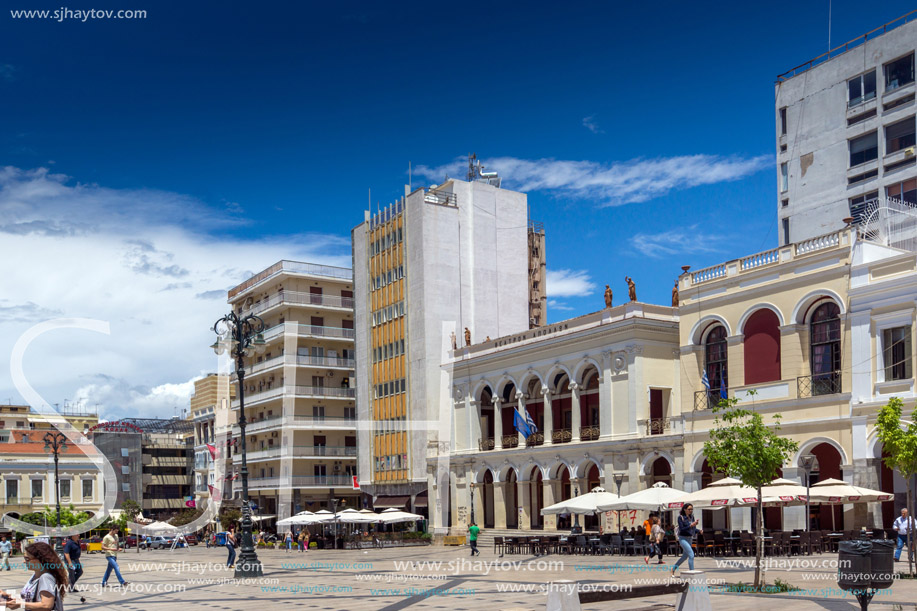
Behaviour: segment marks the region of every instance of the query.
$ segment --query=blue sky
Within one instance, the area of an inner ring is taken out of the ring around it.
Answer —
[[[552,322],[601,308],[603,284],[610,282],[619,302],[626,296],[625,274],[635,278],[640,300],[666,304],[681,264],[699,268],[777,245],[773,86],[776,75],[828,49],[828,3],[499,3],[488,5],[420,3],[128,3],[93,1],[92,8],[147,9],[143,20],[23,20],[2,13],[4,39],[0,52],[0,168],[0,245],[28,256],[4,263],[0,307],[4,336],[16,337],[31,324],[57,315],[111,319],[113,337],[104,341],[68,332],[37,348],[29,370],[50,403],[78,397],[118,412],[129,405],[162,413],[186,399],[190,379],[214,367],[206,353],[207,325],[226,308],[219,292],[282,257],[349,264],[349,229],[361,220],[371,188],[373,205],[393,202],[403,191],[409,161],[415,166],[414,185],[435,183],[472,150],[504,175],[506,186],[528,190],[531,216],[546,226]],[[832,42],[839,44],[908,12],[909,2],[833,2]],[[195,314],[172,330],[152,331],[171,307]],[[66,351],[88,344],[94,363],[71,368]],[[5,366],[0,371],[0,400],[19,400]],[[126,342],[135,348],[129,359],[115,349]],[[24,1],[21,8],[61,8]],[[176,348],[183,358],[162,358]]]

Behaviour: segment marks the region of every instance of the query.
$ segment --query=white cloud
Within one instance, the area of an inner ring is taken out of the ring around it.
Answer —
[[[595,292],[596,286],[592,281],[587,271],[583,270],[571,270],[563,269],[561,270],[548,270],[546,277],[546,290],[547,296],[552,298],[561,297],[577,297],[586,296]]]
[[[595,120],[594,114],[593,115],[583,118],[582,122],[583,126],[593,133],[597,134],[601,134],[606,133],[599,126]]]
[[[537,190],[555,191],[568,197],[598,201],[604,207],[644,201],[665,195],[672,191],[744,178],[772,165],[774,160],[768,155],[746,158],[734,156],[728,157],[713,155],[691,155],[650,159],[640,158],[622,162],[605,163],[548,159],[529,160],[503,156],[485,161],[487,169],[498,171],[503,179],[503,186],[526,192]],[[466,160],[458,159],[453,162],[436,167],[421,165],[416,168],[416,174],[438,181],[445,176],[463,176]]]
[[[151,387],[133,385],[126,379],[101,375],[97,377],[97,381],[80,387],[74,393],[76,402],[88,405],[118,406],[120,409],[107,409],[104,416],[112,420],[117,413],[121,417],[127,416],[142,417],[163,417],[180,416],[182,411],[188,409],[191,396],[194,394],[194,382],[204,376],[200,375],[181,383],[166,383]]]
[[[632,246],[644,255],[655,258],[679,254],[687,254],[703,252],[709,253],[722,252],[721,246],[727,239],[720,235],[700,230],[696,224],[690,226],[673,229],[654,234],[640,233],[633,236],[630,240]]]
[[[186,195],[152,190],[122,190],[76,183],[67,177],[44,169],[25,171],[15,168],[0,168],[0,243],[10,256],[0,257],[3,297],[0,301],[0,398],[21,401],[9,376],[9,356],[15,340],[33,324],[56,317],[81,317],[109,321],[111,336],[72,329],[49,332],[34,341],[25,354],[24,368],[29,381],[49,404],[78,399],[91,406],[98,405],[105,418],[126,416],[172,417],[174,406],[186,408],[193,378],[218,370],[217,358],[209,348],[214,339],[209,327],[228,310],[226,290],[283,258],[347,267],[351,265],[349,237],[315,234],[249,240],[236,237],[226,230],[243,227],[246,221],[224,207],[212,208]],[[216,236],[196,227],[220,232]]]
[[[547,306],[552,309],[556,310],[565,311],[571,311],[576,309],[572,307],[565,304],[565,303],[554,300],[547,300]]]

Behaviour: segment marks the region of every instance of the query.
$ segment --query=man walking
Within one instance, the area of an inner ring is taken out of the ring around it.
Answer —
[[[469,527],[469,540],[471,548],[471,556],[480,555],[480,552],[477,548],[477,540],[480,529],[473,521]]]
[[[910,557],[914,558],[914,550],[911,544],[908,543],[908,532],[913,532],[915,524],[914,517],[909,517],[907,508],[901,509],[901,516],[894,521],[893,526],[897,534],[897,545],[894,557],[895,562],[900,561],[900,556],[904,545],[908,544],[909,548],[908,553]]]
[[[75,585],[78,579],[82,576],[83,572],[82,566],[80,560],[81,553],[80,538],[79,534],[73,534],[67,541],[63,547],[64,556],[67,565],[69,577],[69,589],[71,593],[76,591]]]
[[[113,527],[103,539],[102,544],[102,549],[105,554],[107,562],[107,567],[102,580],[102,586],[105,587],[112,571],[114,571],[122,587],[129,585],[121,576],[117,560],[117,553],[119,549],[118,527]]]
[[[12,545],[5,535],[0,535],[0,556],[2,556],[2,561],[0,561],[0,571],[4,565],[7,571],[10,571],[9,557],[12,550]]]

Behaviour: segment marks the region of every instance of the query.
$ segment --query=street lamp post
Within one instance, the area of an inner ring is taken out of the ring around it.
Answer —
[[[54,460],[54,472],[56,499],[57,521],[58,536],[55,543],[55,550],[59,555],[63,553],[63,548],[60,539],[60,532],[62,527],[61,520],[60,490],[59,469],[59,453],[68,451],[67,436],[61,432],[47,432],[44,437],[44,451],[53,454]]]
[[[811,514],[810,513],[810,498],[811,474],[816,458],[813,454],[807,454],[800,457],[800,463],[806,474],[806,490],[807,488],[806,503],[805,529],[808,533],[810,529]]]
[[[475,487],[475,483],[471,482],[470,486],[471,508],[470,512],[471,518],[471,522],[472,524],[476,523],[475,520],[474,492]]]
[[[574,519],[574,524],[571,529],[571,534],[578,534],[582,532],[582,530],[579,524],[579,513],[574,513],[575,518]],[[573,499],[579,496],[578,490],[578,486],[574,485],[573,492]]]
[[[621,486],[623,482],[624,478],[624,473],[615,473],[613,477],[617,488],[617,494],[620,499],[621,493]],[[618,521],[618,533],[622,532],[621,531],[621,521],[620,510],[617,511]]]
[[[244,357],[263,350],[265,344],[262,333],[265,327],[263,320],[259,316],[251,315],[242,317],[231,312],[214,323],[213,330],[219,338],[212,347],[218,355],[228,352],[235,362],[239,402],[239,413],[238,420],[241,442],[242,517],[241,521],[242,531],[241,553],[234,572],[235,578],[244,578],[259,577],[263,575],[263,569],[255,551],[252,533],[253,524],[248,489],[248,476],[246,446],[246,421],[244,399],[244,382],[245,370]]]

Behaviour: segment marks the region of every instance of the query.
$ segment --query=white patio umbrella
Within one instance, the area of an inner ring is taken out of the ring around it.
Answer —
[[[423,516],[399,510],[396,508],[390,508],[382,512],[375,521],[380,521],[386,524],[392,524],[406,522],[413,522],[423,520]]]
[[[743,485],[741,481],[734,478],[727,477],[714,482],[705,488],[689,493],[679,499],[668,503],[668,509],[679,509],[690,503],[697,509],[714,509],[734,506],[751,505],[757,503],[757,491],[753,488]]]
[[[616,494],[608,492],[604,489],[600,487],[596,487],[584,494],[578,496],[546,507],[541,510],[541,515],[569,514],[592,515],[600,511],[597,507],[608,505],[619,498]]]
[[[609,503],[596,507],[600,511],[611,511],[636,510],[657,511],[667,509],[669,503],[677,500],[689,493],[679,490],[670,488],[665,482],[658,482],[651,487],[619,498]]]
[[[321,518],[316,518],[315,514],[309,511],[304,511],[298,513],[293,516],[284,519],[277,522],[277,526],[300,526],[313,524],[321,520]]]
[[[777,478],[762,488],[762,497],[768,502],[764,503],[771,506],[788,506],[805,504],[807,493],[806,487],[787,479]]]
[[[888,501],[893,499],[893,494],[852,485],[838,479],[828,479],[810,486],[810,503],[825,504],[841,504]]]
[[[172,525],[165,522],[160,521],[156,521],[143,527],[143,531],[149,533],[169,533],[179,531],[178,527]]]

